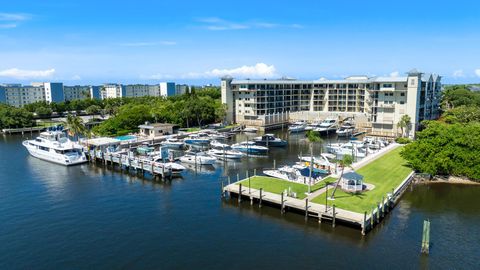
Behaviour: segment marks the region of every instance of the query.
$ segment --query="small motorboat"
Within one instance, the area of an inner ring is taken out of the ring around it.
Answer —
[[[353,128],[342,127],[340,128],[336,131],[336,132],[339,137],[348,137],[352,136]]]
[[[210,144],[211,138],[207,135],[209,134],[202,133],[198,133],[196,134],[192,134],[183,140],[185,144],[194,145],[200,145],[198,146],[208,145]]]
[[[247,127],[243,129],[243,132],[248,133],[257,133],[258,131],[258,129],[253,127]]]
[[[257,155],[264,155],[268,152],[268,148],[263,146],[256,145],[256,143],[252,141],[244,141],[246,142],[242,142],[235,144],[234,144],[230,147],[234,150],[238,150],[238,151],[250,154]]]
[[[258,145],[272,147],[283,147],[287,145],[287,141],[276,137],[272,134],[265,134],[265,135],[258,137],[254,138],[253,141]]]
[[[183,148],[184,144],[183,142],[175,138],[167,138],[166,140],[161,142],[160,144],[165,147],[173,149],[179,149]]]
[[[187,154],[179,158],[180,162],[184,163],[202,165],[214,165],[217,159],[214,157],[209,156],[202,152],[198,152],[200,153],[191,154]]]
[[[216,141],[212,141],[211,144],[212,149],[207,152],[209,155],[215,157],[219,159],[241,159],[244,155],[242,152],[233,150],[230,145],[221,143]]]
[[[302,124],[298,125],[293,125],[288,128],[289,132],[293,133],[297,133],[304,132],[306,129],[307,125],[305,124]]]

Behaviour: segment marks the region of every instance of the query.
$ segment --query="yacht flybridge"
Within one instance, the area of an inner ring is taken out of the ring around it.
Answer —
[[[40,133],[40,136],[33,140],[26,140],[22,143],[31,155],[37,158],[66,166],[79,164],[87,162],[86,157],[82,150],[82,146],[70,140],[66,137],[62,127],[51,127],[47,131]]]

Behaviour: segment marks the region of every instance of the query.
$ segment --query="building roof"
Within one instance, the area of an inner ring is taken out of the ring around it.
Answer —
[[[151,123],[147,123],[145,124],[137,126],[142,129],[154,129],[165,128],[169,128],[179,126],[175,124],[163,123],[155,123],[149,124]]]
[[[378,77],[356,76],[351,76],[344,79],[332,80],[327,79],[315,80],[286,80],[282,79],[276,80],[233,80],[232,83],[236,85],[243,84],[329,84],[340,83],[344,84],[353,83],[364,83],[387,82],[407,82],[408,77],[404,76],[400,77]]]
[[[90,139],[87,141],[89,145],[98,146],[104,146],[111,145],[120,144],[121,140],[115,139],[116,138],[104,137],[100,137],[98,138]]]
[[[352,172],[348,172],[344,174],[343,174],[342,178],[344,179],[358,181],[362,181],[364,177],[356,172],[354,171],[350,171]]]

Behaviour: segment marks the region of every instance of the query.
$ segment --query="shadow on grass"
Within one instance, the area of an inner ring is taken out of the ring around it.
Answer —
[[[346,198],[355,197],[359,198],[363,200],[366,195],[365,193],[355,193],[345,192],[345,194],[339,195],[335,195],[335,196],[336,199],[341,198]]]

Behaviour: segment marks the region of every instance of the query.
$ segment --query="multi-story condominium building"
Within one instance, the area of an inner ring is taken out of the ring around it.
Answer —
[[[61,83],[42,82],[33,84],[25,87],[20,84],[8,84],[0,85],[0,101],[13,106],[22,107],[23,105],[40,101],[51,102],[58,102],[67,101],[90,98],[99,99],[129,97],[140,97],[145,96],[166,97],[176,95],[176,90],[175,83],[171,82],[163,82],[155,85],[137,84],[128,85],[116,84],[105,84],[102,86],[65,86]]]
[[[411,130],[415,131],[422,120],[438,118],[441,87],[441,77],[435,74],[424,74],[416,70],[412,70],[402,77],[379,77],[353,76],[340,80],[320,80],[304,81],[288,79],[272,80],[235,80],[230,77],[222,78],[221,84],[222,102],[227,105],[227,121],[240,123],[250,120],[255,120],[260,116],[273,113],[306,111],[313,112],[324,112],[330,114],[360,114],[366,117],[370,123],[374,132],[393,135],[397,134],[397,124],[403,115],[410,115],[412,126]],[[409,135],[413,137],[413,132]]]
[[[59,102],[64,100],[63,91],[63,83],[58,83],[43,82],[41,83],[32,83],[32,85],[11,84],[7,84],[3,85],[2,90],[4,98],[1,99],[7,104],[17,107],[21,107],[28,104],[41,101],[50,102]]]
[[[175,87],[176,89],[175,94],[177,95],[181,95],[186,93],[189,92],[189,86],[185,84],[184,84],[179,85],[178,83]]]
[[[161,96],[166,97],[175,95],[175,83],[171,82],[163,82],[155,85],[139,84],[124,85],[118,84],[104,84],[102,88],[101,95],[101,99],[110,98],[131,97],[135,97],[152,96],[159,97]]]
[[[64,92],[64,100],[67,101],[85,99],[99,99],[100,97],[100,87],[98,86],[83,86],[78,85],[74,86],[64,86],[63,90]]]

